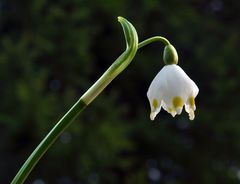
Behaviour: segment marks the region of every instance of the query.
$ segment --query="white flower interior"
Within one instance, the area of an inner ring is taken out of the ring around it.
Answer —
[[[182,69],[182,68],[175,64],[171,64],[173,65],[168,65],[164,66],[153,80],[148,90],[147,94],[150,104],[151,108],[150,119],[153,120],[160,111],[161,107],[169,113],[174,117],[177,114],[181,114],[184,104],[185,106],[185,110],[189,115],[189,119],[192,120],[195,118],[194,112],[196,109],[195,102],[195,98],[198,94],[199,90],[197,86],[188,76]]]

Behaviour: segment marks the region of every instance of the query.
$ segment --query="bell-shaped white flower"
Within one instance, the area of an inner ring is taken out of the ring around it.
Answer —
[[[195,118],[194,112],[196,108],[195,103],[195,98],[198,94],[199,90],[197,86],[188,76],[183,70],[182,68],[175,64],[171,64],[163,67],[154,79],[151,84],[148,90],[147,95],[150,103],[151,109],[150,119],[153,120],[160,111],[161,107],[169,113],[174,117],[177,114],[181,114],[183,106],[185,105],[185,110],[189,115],[189,119],[192,120]]]

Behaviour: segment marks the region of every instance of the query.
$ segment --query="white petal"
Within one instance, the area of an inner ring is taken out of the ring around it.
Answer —
[[[189,113],[189,118],[190,120],[194,120],[195,116],[194,111],[191,109]]]
[[[181,107],[177,108],[176,107],[176,111],[178,115],[181,114],[183,108],[182,107],[180,108]]]
[[[192,107],[189,105],[185,104],[185,110],[189,115],[189,119],[192,120],[195,118],[195,113],[194,112],[196,108],[197,107]],[[194,108],[195,108],[195,109],[194,110]]]
[[[166,94],[171,98],[176,96],[180,96],[183,100],[185,103],[187,99],[187,98],[190,94],[195,93],[197,96],[198,89],[194,82],[190,79],[184,71],[177,65],[168,65],[170,66],[166,66],[168,71],[166,77],[165,76],[167,83],[167,92]]]
[[[150,119],[153,121],[158,113],[161,111],[159,110],[157,111],[151,111],[150,115]]]

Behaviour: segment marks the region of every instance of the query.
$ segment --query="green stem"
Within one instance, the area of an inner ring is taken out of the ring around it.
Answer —
[[[56,140],[59,136],[70,124],[86,106],[86,105],[80,98],[75,104],[62,118],[53,128],[41,142],[35,149],[23,165],[11,183],[12,184],[22,184],[25,180],[31,171],[38,162],[40,159],[49,148]]]
[[[61,134],[71,123],[86,106],[106,87],[114,78],[128,66],[134,57],[136,53],[138,46],[138,38],[137,33],[134,27],[125,19],[121,17],[118,17],[118,21],[121,23],[124,33],[126,41],[127,46],[125,51],[123,52],[103,75],[75,104],[63,117],[53,128],[35,149],[25,162],[12,181],[11,184],[22,184],[43,155],[56,140]]]
[[[145,40],[138,44],[138,49],[139,49],[153,42],[160,41],[164,43],[166,45],[170,45],[170,43],[166,38],[159,36],[154,36],[156,37],[152,37],[150,38]]]
[[[95,83],[92,87],[90,87],[87,91],[73,106],[62,118],[52,129],[47,135],[35,149],[25,162],[12,181],[11,184],[22,184],[26,179],[32,170],[41,158],[61,134],[71,123],[87,105],[93,101],[104,89],[112,80],[128,66],[133,59],[138,49],[150,43],[157,41],[161,41],[167,45],[170,44],[168,40],[162,37],[158,36],[150,38],[138,44],[138,36],[136,31],[132,24],[122,17],[118,17],[118,21],[121,23],[124,33],[126,41],[126,49],[116,60],[109,68]]]

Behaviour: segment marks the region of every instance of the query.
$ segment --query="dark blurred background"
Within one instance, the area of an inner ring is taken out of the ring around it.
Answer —
[[[26,183],[33,184],[224,184],[240,183],[240,116],[239,109],[240,99],[239,90],[240,69],[239,64],[240,20],[239,16],[240,1],[232,0],[138,0],[50,0],[0,0],[0,93],[1,97],[0,114],[0,184],[9,183],[25,160],[46,134],[64,114],[125,49],[125,42],[121,26],[117,21],[117,16],[121,15],[129,20],[137,29],[140,41],[149,37],[159,35],[167,37],[178,51],[180,65],[199,87],[200,92],[196,100],[197,108],[195,121],[191,122],[185,112],[175,118],[162,110],[153,123],[149,118],[150,108],[146,95],[147,89],[155,75],[163,67],[162,54],[164,46],[160,43],[154,43],[140,50],[128,68],[110,84],[107,88],[75,121],[50,149],[32,172]]]

